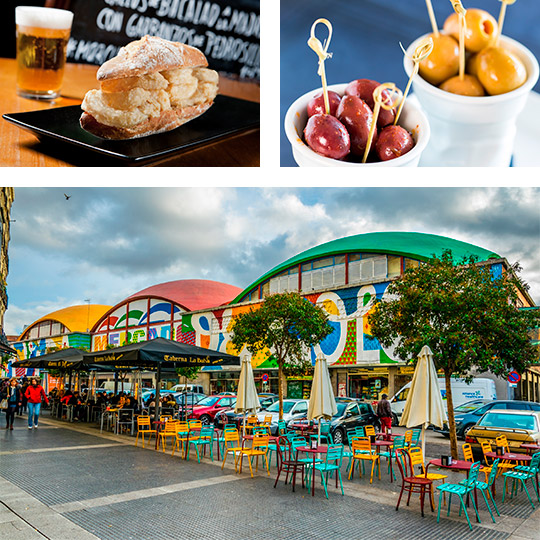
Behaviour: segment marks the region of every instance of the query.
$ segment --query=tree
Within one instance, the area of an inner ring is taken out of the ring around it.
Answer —
[[[431,348],[436,368],[444,372],[452,457],[457,458],[457,447],[451,383],[451,376],[463,376],[471,378],[470,372],[474,368],[481,372],[489,371],[499,376],[506,376],[511,369],[521,372],[539,357],[528,335],[529,330],[538,325],[540,314],[539,310],[524,310],[519,308],[519,291],[528,288],[518,277],[520,269],[517,264],[497,277],[488,264],[479,264],[475,257],[467,257],[455,264],[451,251],[445,251],[440,258],[435,257],[427,263],[406,271],[401,277],[389,284],[385,298],[378,300],[369,320],[372,335],[385,346],[395,345],[395,355],[414,365],[422,346],[427,345]]]
[[[252,354],[262,352],[274,358],[278,366],[279,396],[279,418],[283,418],[283,393],[284,369],[295,367],[304,370],[311,365],[308,354],[309,348],[318,344],[333,331],[327,320],[327,316],[323,309],[313,304],[295,292],[269,295],[259,308],[242,314],[235,318],[232,328],[233,335],[231,341],[239,352],[245,345]]]
[[[187,419],[188,411],[188,403],[187,388],[188,380],[192,380],[196,379],[202,368],[201,366],[186,366],[176,368],[176,372],[179,377],[184,377],[184,381],[185,385],[184,390],[185,393],[184,398],[184,419]]]

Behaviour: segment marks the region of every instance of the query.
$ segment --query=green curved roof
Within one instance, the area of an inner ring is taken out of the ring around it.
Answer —
[[[434,256],[439,256],[447,249],[451,250],[455,259],[460,260],[464,257],[473,255],[477,257],[479,261],[485,261],[491,258],[501,258],[498,254],[472,244],[443,236],[413,232],[376,232],[355,235],[341,238],[319,245],[302,252],[278,265],[266,273],[254,282],[235,298],[232,303],[238,302],[243,296],[269,278],[292,266],[314,259],[331,255],[358,252],[391,254],[426,261]]]

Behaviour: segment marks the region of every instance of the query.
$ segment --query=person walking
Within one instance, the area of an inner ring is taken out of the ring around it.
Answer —
[[[40,385],[37,377],[32,377],[30,386],[26,389],[26,395],[28,407],[28,429],[38,428],[38,422],[41,406],[42,398],[48,406],[48,399],[42,386]]]
[[[21,387],[22,401],[21,406],[18,407],[18,415],[21,416],[26,412],[27,408],[27,404],[26,391],[29,386],[29,384],[28,380],[25,376],[22,381],[22,389]]]
[[[6,420],[6,425],[5,429],[13,430],[13,425],[16,412],[22,401],[22,396],[20,388],[19,389],[17,378],[14,377],[9,380],[9,385],[4,388],[0,395],[0,400],[7,399]]]
[[[390,403],[387,399],[387,394],[382,394],[381,399],[377,405],[377,416],[379,417],[381,425],[381,429],[383,433],[387,433],[391,431],[392,415],[392,411]]]

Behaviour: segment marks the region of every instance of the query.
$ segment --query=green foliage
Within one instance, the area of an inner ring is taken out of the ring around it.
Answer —
[[[539,310],[519,310],[518,291],[523,285],[517,276],[518,266],[498,277],[494,277],[488,265],[477,265],[474,258],[463,259],[458,265],[454,264],[451,252],[447,251],[443,255],[408,271],[399,279],[392,282],[387,289],[387,299],[378,302],[376,309],[369,319],[372,335],[386,346],[396,343],[395,352],[398,357],[414,364],[423,345],[430,345],[437,368],[455,374],[466,374],[473,368],[503,376],[513,369],[521,372],[539,357],[528,335],[529,329],[537,325],[540,318]]]
[[[193,367],[180,367],[176,368],[176,373],[177,373],[179,377],[183,377],[187,380],[192,380],[196,379],[201,370],[201,366],[197,366]]]
[[[272,295],[266,298],[260,308],[240,315],[235,318],[232,329],[233,333],[231,341],[238,351],[245,346],[253,354],[269,349],[273,350],[273,355],[279,366],[283,367],[285,363],[304,365],[309,348],[317,344],[331,333],[332,329],[327,322],[327,316],[323,309],[313,304],[294,292],[285,293]]]
[[[327,316],[323,309],[313,304],[295,292],[290,292],[268,296],[259,308],[239,315],[233,322],[231,342],[239,352],[245,346],[253,355],[265,351],[269,356],[273,356],[278,366],[280,418],[283,414],[283,394],[284,372],[292,373],[298,371],[302,372],[310,365],[309,358],[309,348],[316,345],[331,333],[332,329],[327,320]]]

